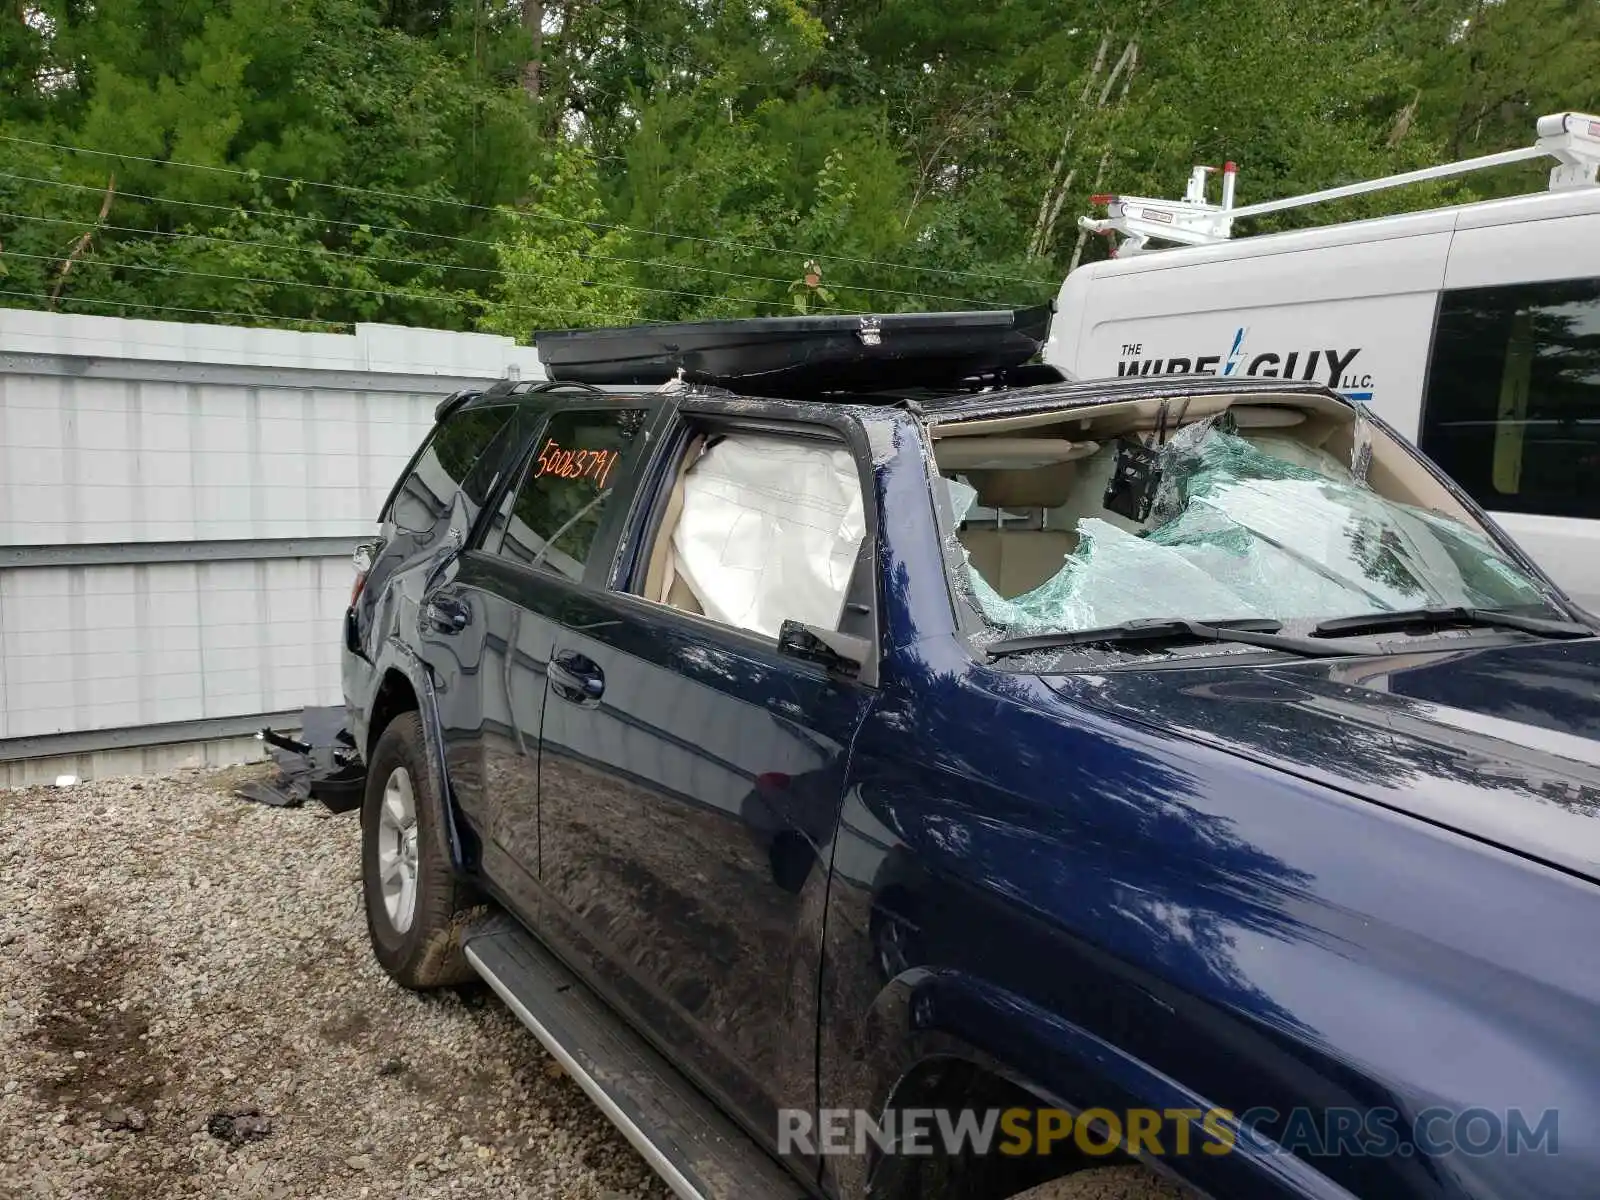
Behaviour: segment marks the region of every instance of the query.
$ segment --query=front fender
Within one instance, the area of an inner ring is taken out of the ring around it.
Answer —
[[[858,1094],[826,1096],[825,1106],[870,1111],[882,1126],[891,1110],[919,1107],[907,1084],[921,1066],[955,1059],[1010,1081],[1037,1098],[1037,1106],[1069,1111],[1075,1121],[1087,1112],[1096,1127],[1095,1146],[1114,1136],[1144,1163],[1204,1195],[1242,1200],[1353,1200],[1349,1193],[1304,1161],[1236,1123],[1218,1105],[1087,1030],[991,983],[954,971],[918,970],[894,978],[878,995],[865,1026],[873,1032],[857,1060],[875,1066]],[[843,1156],[830,1162],[839,1196],[869,1195],[869,1159]],[[1150,1133],[1132,1147],[1126,1126],[1129,1112],[1149,1112]],[[996,1155],[1005,1134],[997,1133],[989,1152]],[[1222,1138],[1213,1138],[1204,1125],[1208,1116]],[[1109,1130],[1102,1113],[1114,1116],[1118,1130]]]
[[[1600,914],[1600,888],[1259,763],[1067,702],[1038,682],[928,661],[910,686],[892,675],[856,743],[831,866],[822,996],[819,1107],[882,1111],[935,1032],[1000,1064],[1035,1093],[1065,1107],[1227,1108],[1250,1118],[1251,1134],[1229,1155],[1157,1156],[1187,1182],[1230,1200],[1351,1193],[1433,1200],[1583,1194],[1600,1158],[1593,1123],[1565,1116],[1593,1111],[1600,1060],[1600,969],[1587,947]],[[893,982],[909,998],[891,1003],[879,995]],[[1434,1113],[1454,1116],[1442,1138]]]
[[[1166,901],[1180,914],[1219,900],[1212,891],[1173,890],[1194,862],[1185,854],[1167,877],[1158,826],[1103,829],[1130,811],[1142,818],[1138,792],[1106,788],[1118,779],[1087,734],[1021,708],[1003,708],[958,682],[930,696],[926,688],[889,698],[857,740],[831,861],[819,1052],[819,1108],[880,1115],[895,1106],[906,1080],[921,1081],[931,1060],[955,1057],[1018,1085],[1044,1107],[1109,1110],[1125,1123],[1129,1110],[1153,1111],[1170,1137],[1129,1146],[1139,1157],[1203,1193],[1235,1200],[1343,1200],[1349,1193],[1330,1177],[1328,1162],[1293,1156],[1222,1119],[1236,1142],[1225,1155],[1201,1152],[1209,1138],[1190,1136],[1188,1153],[1180,1153],[1172,1110],[1225,1111],[1243,1096],[1262,1106],[1302,1094],[1305,1071],[1285,1053],[1299,1027],[1278,1029],[1200,994],[1211,959],[1196,964],[1152,934]],[[826,1162],[842,1196],[866,1196],[867,1160],[831,1155]],[[992,731],[999,726],[1025,754],[995,755]],[[1152,962],[1152,947],[1172,952]]]
[[[882,1064],[870,1094],[854,1101],[877,1115],[900,1106],[902,1085],[919,1066],[940,1058],[965,1061],[1012,1082],[1038,1097],[1040,1106],[1062,1108],[1077,1117],[1093,1109],[1109,1110],[1123,1127],[1129,1111],[1148,1110],[1162,1117],[1153,1138],[1163,1153],[1153,1155],[1148,1137],[1138,1148],[1138,1156],[1157,1170],[1209,1195],[1267,1200],[1351,1200],[1350,1194],[1304,1161],[1225,1117],[1212,1117],[1227,1132],[1219,1142],[1202,1130],[1203,1115],[1222,1112],[1219,1105],[1078,1025],[988,981],[959,972],[912,969],[889,983],[874,1002],[868,1024],[879,1044],[866,1047],[868,1061]],[[1181,1152],[1177,1124],[1187,1123],[1186,1152]],[[1123,1149],[1132,1150],[1123,1128]]]

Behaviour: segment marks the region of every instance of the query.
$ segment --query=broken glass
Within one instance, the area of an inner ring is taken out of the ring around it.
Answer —
[[[1095,516],[1079,518],[1077,547],[1056,574],[1029,592],[1007,600],[968,565],[970,597],[989,623],[1009,635],[1102,627],[1134,619],[1179,616],[1205,620],[1257,617],[1294,621],[1445,605],[1502,609],[1543,603],[1539,585],[1499,552],[1485,536],[1448,517],[1383,498],[1362,482],[1371,452],[1358,434],[1350,467],[1328,454],[1279,435],[1251,439],[1238,435],[1226,414],[1187,426],[1160,448],[1160,476],[1150,521],[1144,531],[1130,532]],[[952,484],[952,506],[960,519],[976,495],[966,484]]]

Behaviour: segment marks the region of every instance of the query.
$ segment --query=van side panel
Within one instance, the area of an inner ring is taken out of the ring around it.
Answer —
[[[1490,512],[1490,516],[1576,603],[1600,617],[1600,522],[1585,519],[1524,513]]]
[[[1600,276],[1600,212],[1557,219],[1519,222],[1458,230],[1451,246],[1444,282],[1446,289],[1478,287]],[[1600,203],[1600,188],[1593,195]]]
[[[1355,399],[1367,401],[1409,439],[1417,436],[1426,356],[1451,235],[1442,231],[1414,237],[1208,262],[1184,262],[1174,252],[1169,269],[1106,272],[1093,281],[1091,302],[1081,305],[1083,328],[1072,373],[1083,378],[1136,374],[1199,374],[1280,377],[1328,383]]]
[[[1097,262],[1080,266],[1065,278],[1056,298],[1056,310],[1051,319],[1042,356],[1045,363],[1055,366],[1071,379],[1088,378],[1076,367],[1080,359],[1086,309],[1098,299],[1098,278],[1106,269],[1118,266],[1116,262]]]

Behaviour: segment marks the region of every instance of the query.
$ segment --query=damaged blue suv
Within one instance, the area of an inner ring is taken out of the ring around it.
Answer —
[[[1279,380],[1144,378],[1070,384],[1033,365],[1047,313],[752,320],[540,336],[548,379],[453,395],[387,501],[346,619],[343,666],[350,735],[364,762],[363,887],[374,954],[396,981],[417,989],[485,979],[681,1197],[1162,1197],[1474,1200],[1595,1195],[1600,1168],[1600,642],[1592,625],[1462,493],[1382,423],[1329,389]]]

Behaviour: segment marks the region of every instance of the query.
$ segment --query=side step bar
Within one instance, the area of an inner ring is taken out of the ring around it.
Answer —
[[[462,938],[466,960],[551,1053],[681,1200],[806,1200],[807,1190],[784,1170],[534,938],[509,917],[497,916],[474,927]]]

